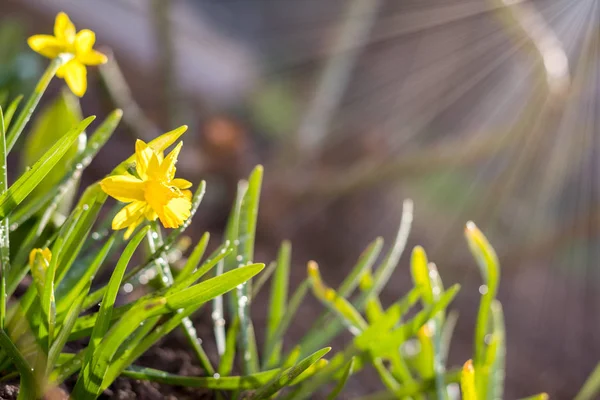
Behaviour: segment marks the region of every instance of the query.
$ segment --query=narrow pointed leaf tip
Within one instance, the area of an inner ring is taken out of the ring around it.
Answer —
[[[477,396],[475,384],[475,371],[472,360],[468,360],[464,365],[462,370],[461,379],[461,384],[462,400],[477,400]]]

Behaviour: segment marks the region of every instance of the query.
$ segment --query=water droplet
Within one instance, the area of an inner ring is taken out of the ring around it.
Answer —
[[[239,284],[237,287],[238,290],[241,290],[245,287],[244,286],[243,284]]]
[[[237,239],[234,240],[234,245],[238,246],[240,243],[241,242]]]
[[[89,205],[88,204],[84,204],[82,207],[83,210],[86,211],[89,209]]]
[[[93,232],[91,236],[93,240],[99,240],[101,237],[101,235],[97,232]]]
[[[148,279],[146,275],[144,274],[142,274],[139,278],[139,280],[140,284],[145,285],[148,283]]]
[[[226,249],[222,249],[220,252],[221,254],[225,254],[226,253]]]
[[[429,272],[429,277],[433,279],[436,279],[438,275],[437,270],[433,269],[432,268]]]
[[[167,276],[163,276],[162,280],[164,283],[168,283],[169,281],[168,277]]]
[[[17,229],[18,228],[18,224],[11,224],[10,226],[10,230],[13,231]]]
[[[213,378],[218,379],[220,379],[220,375],[219,373],[215,373],[213,376]]]
[[[481,285],[479,288],[480,295],[481,294],[483,295],[487,294],[488,290],[488,286],[486,285]]]
[[[157,239],[158,239],[158,233],[156,232],[152,232],[152,238]]]
[[[133,285],[131,283],[127,283],[123,286],[123,290],[127,293],[131,293],[133,290]]]
[[[75,169],[77,170],[81,170],[83,169],[83,165],[81,163],[77,163],[79,164],[76,164]]]
[[[490,345],[492,340],[492,335],[490,334],[486,334],[484,337],[484,342],[488,345]]]
[[[437,296],[438,295],[440,294],[440,288],[438,287],[434,287],[432,290],[433,294]]]
[[[243,260],[243,256],[242,255],[238,255],[237,257],[236,255],[236,260],[241,262]]]

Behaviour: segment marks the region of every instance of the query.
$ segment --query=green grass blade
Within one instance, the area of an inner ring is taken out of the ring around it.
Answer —
[[[472,361],[468,360],[464,365],[461,376],[461,391],[463,400],[478,400],[478,394],[476,389],[475,378],[475,372]]]
[[[252,172],[248,181],[248,187],[243,198],[240,208],[240,213],[238,231],[238,238],[239,244],[236,259],[239,262],[238,267],[254,261],[254,247],[259,201],[261,189],[263,173],[263,166],[257,166]],[[240,319],[240,344],[243,361],[243,365],[245,374],[249,374],[256,373],[259,369],[259,363],[258,354],[256,350],[257,346],[250,314],[250,305],[251,301],[250,294],[252,291],[251,281],[246,281],[237,290],[237,296],[234,297],[236,301],[237,313]]]
[[[73,303],[80,295],[93,279],[110,252],[117,239],[117,233],[114,233],[106,242],[94,257],[92,262],[72,279],[64,279],[62,283],[66,291],[64,294],[60,292],[61,287],[59,287],[57,306],[57,314],[60,315],[70,308]],[[71,278],[68,274],[66,278]],[[86,294],[87,297],[87,290],[85,290]]]
[[[253,400],[269,399],[273,395],[293,381],[301,374],[320,359],[332,349],[330,348],[324,348],[305,358],[293,367],[283,371],[280,375],[273,379],[254,394],[250,399]]]
[[[280,342],[290,325],[305,297],[310,287],[310,282],[305,279],[298,287],[293,294],[287,307],[286,313],[282,319],[280,320],[273,336],[273,340],[266,343],[266,347],[264,355],[264,359],[270,359],[274,348],[274,344]],[[298,352],[298,357],[301,355]]]
[[[520,399],[521,400],[548,400],[549,398],[548,394],[544,393],[540,393],[535,395]],[[574,399],[577,400],[579,399]]]
[[[244,376],[222,376],[217,378],[213,377],[193,377],[176,375],[154,369],[142,367],[133,366],[123,371],[122,375],[129,378],[139,380],[145,380],[165,384],[188,387],[201,388],[216,390],[225,390],[229,391],[238,390],[253,390],[261,388],[280,373],[279,369],[261,372],[255,374]]]
[[[485,349],[485,336],[489,333],[488,329],[490,318],[490,310],[492,302],[496,295],[499,279],[499,263],[495,252],[485,237],[472,221],[466,224],[465,235],[471,251],[477,262],[485,284],[485,291],[481,298],[479,310],[476,324],[474,344],[475,344],[474,365],[476,372],[483,364],[483,360]]]
[[[6,276],[10,269],[10,259],[9,228],[10,224],[7,216],[0,221],[0,329],[4,329],[5,327],[7,297]],[[0,196],[4,195],[8,188],[7,168],[6,135],[4,115],[1,106],[0,109],[0,192]]]
[[[94,132],[88,141],[84,150],[74,161],[71,169],[63,178],[60,184],[55,186],[44,195],[37,197],[32,201],[22,205],[11,214],[11,230],[15,229],[49,203],[54,201],[55,202],[57,198],[61,198],[74,187],[81,175],[83,170],[87,168],[99,151],[109,139],[119,123],[122,116],[122,111],[117,109],[110,114]]]
[[[85,298],[89,289],[89,282],[86,288],[82,289],[78,294],[78,297],[75,298],[66,314],[62,327],[55,340],[51,346],[48,354],[47,371],[47,375],[49,375],[57,362],[60,354],[68,340],[69,336],[82,309]]]
[[[597,397],[600,393],[600,364],[593,370],[593,371],[585,382],[583,386],[577,395],[574,400],[592,400]]]
[[[19,95],[10,103],[6,110],[4,117],[5,130],[9,128],[16,111],[19,105],[23,98],[23,95]]]
[[[264,264],[251,264],[228,272],[172,294],[166,296],[168,306],[173,310],[184,308],[194,305],[202,304],[221,294],[228,292],[257,274],[264,268]]]
[[[232,371],[235,358],[236,351],[237,337],[239,333],[239,317],[234,317],[234,318],[228,329],[225,344],[225,351],[221,354],[220,362],[218,368],[218,373],[222,376],[228,376]]]
[[[38,82],[33,92],[28,99],[18,116],[15,122],[11,127],[8,133],[6,145],[7,153],[11,153],[10,152],[36,108],[38,103],[46,89],[59,67],[69,60],[70,58],[60,56],[53,59]]]
[[[345,297],[349,296],[359,284],[365,272],[370,271],[375,263],[380,254],[384,242],[382,238],[380,236],[368,245],[359,258],[356,264],[350,273],[346,277],[337,289],[338,295]]]
[[[19,372],[20,378],[20,387],[19,398],[28,399],[32,399],[37,398],[36,391],[36,384],[32,369],[28,363],[12,341],[3,329],[0,329],[0,347],[7,353]]]
[[[284,241],[279,250],[275,275],[272,281],[266,334],[265,339],[265,349],[264,354],[267,355],[267,343],[273,343],[269,345],[272,349],[269,360],[265,357],[263,361],[265,365],[277,365],[280,363],[282,343],[281,338],[276,342],[274,337],[279,321],[282,320],[286,313],[291,257],[291,243],[288,241]]]
[[[260,292],[266,283],[271,277],[277,268],[277,262],[272,260],[263,271],[257,278],[256,282],[253,282],[253,286],[252,291],[251,298],[255,298]]]
[[[187,260],[186,263],[177,276],[176,281],[182,280],[187,277],[195,271],[199,264],[205,252],[211,235],[207,232],[205,232],[195,247],[190,256]]]
[[[341,393],[349,378],[353,373],[354,366],[355,362],[355,357],[352,357],[350,361],[345,368],[342,377],[338,382],[336,386],[330,393],[327,397],[327,400],[333,400],[337,399],[340,393]]]
[[[20,204],[27,197],[44,178],[62,157],[79,136],[96,117],[88,117],[66,134],[63,139],[59,141],[53,146],[35,163],[31,169],[26,172],[9,188],[7,192],[0,196],[0,217],[4,218]]]
[[[96,350],[109,329],[115,301],[127,266],[131,258],[149,229],[150,228],[146,227],[136,234],[128,244],[118,262],[112,274],[98,314],[86,352],[82,370],[75,385],[74,393],[95,393],[99,388],[102,380],[102,376],[95,376],[93,372],[94,367],[93,362]]]

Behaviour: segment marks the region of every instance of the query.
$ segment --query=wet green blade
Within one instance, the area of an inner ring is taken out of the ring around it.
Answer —
[[[35,163],[31,169],[26,172],[9,188],[7,192],[0,196],[0,217],[4,218],[11,212],[41,183],[44,178],[50,171],[60,160],[79,136],[96,117],[88,117],[65,135],[63,139],[59,141],[53,146]]]
[[[324,348],[314,353],[301,361],[293,367],[286,370],[255,393],[250,399],[253,400],[269,399],[274,394],[297,378],[301,374],[320,359],[332,349],[330,348]]]

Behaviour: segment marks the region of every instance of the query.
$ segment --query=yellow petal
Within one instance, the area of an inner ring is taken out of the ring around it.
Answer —
[[[38,254],[40,254],[47,265],[50,263],[52,255],[50,250],[47,248],[43,249],[37,248],[35,248],[30,252],[29,257],[29,265],[32,266],[34,265],[35,259]]]
[[[187,189],[191,187],[192,185],[192,183],[184,179],[178,178],[171,180],[170,184],[173,186],[177,187],[179,189]]]
[[[102,190],[110,196],[122,202],[144,201],[144,197],[145,183],[134,176],[128,175],[114,175],[103,179],[100,183]]]
[[[96,38],[94,32],[88,29],[83,29],[76,34],[74,43],[75,51],[77,55],[84,54],[92,49],[95,43]]]
[[[53,36],[47,35],[35,35],[28,38],[28,45],[36,52],[46,57],[51,58],[55,58],[61,53],[66,51],[66,47],[57,39]]]
[[[149,142],[148,145],[150,147],[156,152],[160,154],[167,148],[175,142],[181,135],[187,131],[188,127],[184,125],[180,127],[168,132],[163,134]],[[121,165],[127,165],[133,163],[138,155],[134,154],[124,161]]]
[[[148,166],[153,155],[152,149],[143,141],[138,139],[135,145],[135,151],[136,171],[140,178],[147,179],[147,174]]]
[[[77,59],[83,64],[92,66],[96,65],[105,64],[108,60],[107,56],[102,53],[95,50],[91,50],[85,53],[77,55]]]
[[[175,165],[177,161],[183,143],[179,142],[177,146],[167,155],[161,164],[159,173],[162,177],[166,178],[166,181],[170,181],[173,180],[176,170]]]
[[[117,213],[114,218],[112,222],[112,229],[119,230],[131,226],[132,224],[139,223],[138,219],[143,218],[146,205],[146,203],[141,201],[134,201],[126,206]]]
[[[162,210],[156,210],[161,222],[165,228],[177,228],[183,224],[190,216],[191,203],[188,197],[179,197],[170,200]]]
[[[124,235],[124,239],[127,240],[131,237],[132,234],[139,225],[143,222],[144,218],[142,215],[141,217],[140,217],[128,227]]]
[[[63,76],[67,84],[73,93],[79,97],[82,97],[85,93],[87,89],[87,72],[86,68],[83,64],[78,61],[74,59],[75,60],[71,60],[61,67],[57,73],[59,77]]]
[[[160,181],[166,181],[166,179],[162,174],[161,176],[162,171],[161,171],[160,167],[162,160],[160,160],[157,154],[153,152],[152,156],[149,163],[148,168],[146,172],[149,179]]]
[[[76,34],[75,26],[74,25],[69,18],[67,14],[63,12],[59,12],[56,17],[55,21],[54,30],[54,34],[57,39],[62,42],[66,44],[73,44]]]

